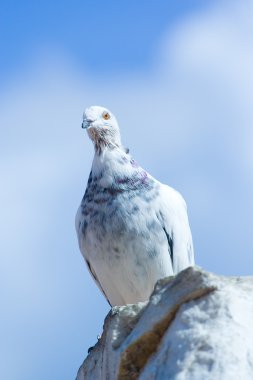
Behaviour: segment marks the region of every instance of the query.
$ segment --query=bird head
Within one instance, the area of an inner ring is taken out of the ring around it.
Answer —
[[[108,147],[112,148],[121,146],[120,135],[118,124],[116,119],[114,115],[107,109],[103,107],[97,106],[91,106],[84,111],[83,117],[82,128],[87,129],[87,132],[94,144],[95,148],[101,151],[103,147]]]

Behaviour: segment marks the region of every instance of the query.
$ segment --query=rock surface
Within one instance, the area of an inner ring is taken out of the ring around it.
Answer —
[[[159,280],[149,302],[118,307],[114,307],[105,319],[104,330],[101,338],[79,369],[76,380],[163,380],[167,379],[180,380],[231,380],[236,379],[253,380],[253,277],[222,277],[205,272],[199,268],[190,267],[174,277]]]

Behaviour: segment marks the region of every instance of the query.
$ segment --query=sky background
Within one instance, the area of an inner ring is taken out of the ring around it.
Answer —
[[[7,380],[65,380],[74,379],[89,347],[95,343],[109,308],[87,271],[78,247],[74,226],[74,218],[85,188],[93,156],[93,146],[81,127],[82,111],[89,105],[107,106],[118,118],[124,145],[129,147],[136,160],[157,179],[179,190],[187,201],[195,248],[196,263],[207,270],[226,275],[252,275],[253,259],[252,251],[253,239],[253,106],[253,6],[251,0],[231,1],[219,0],[143,1],[38,1],[2,0],[0,8],[0,129],[0,169],[1,176],[0,199],[0,286],[1,302],[0,325],[0,378]]]

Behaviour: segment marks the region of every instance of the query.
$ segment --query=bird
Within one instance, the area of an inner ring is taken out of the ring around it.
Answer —
[[[170,276],[174,276],[185,268],[194,265],[194,251],[186,204],[180,193],[172,188],[159,182],[138,164],[122,144],[118,123],[116,118],[112,112],[102,106],[92,106],[85,109],[83,115],[82,128],[86,130],[93,143],[95,152],[85,192],[75,218],[75,225],[80,249],[91,275],[111,307],[147,301],[154,289],[156,282],[160,279]]]

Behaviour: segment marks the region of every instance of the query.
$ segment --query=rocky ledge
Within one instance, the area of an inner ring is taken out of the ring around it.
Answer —
[[[158,282],[148,302],[112,308],[105,320],[102,337],[84,361],[78,372],[76,380],[214,380],[253,380],[253,277],[222,277],[204,271],[196,267],[191,267],[179,273],[176,277],[166,278]]]

